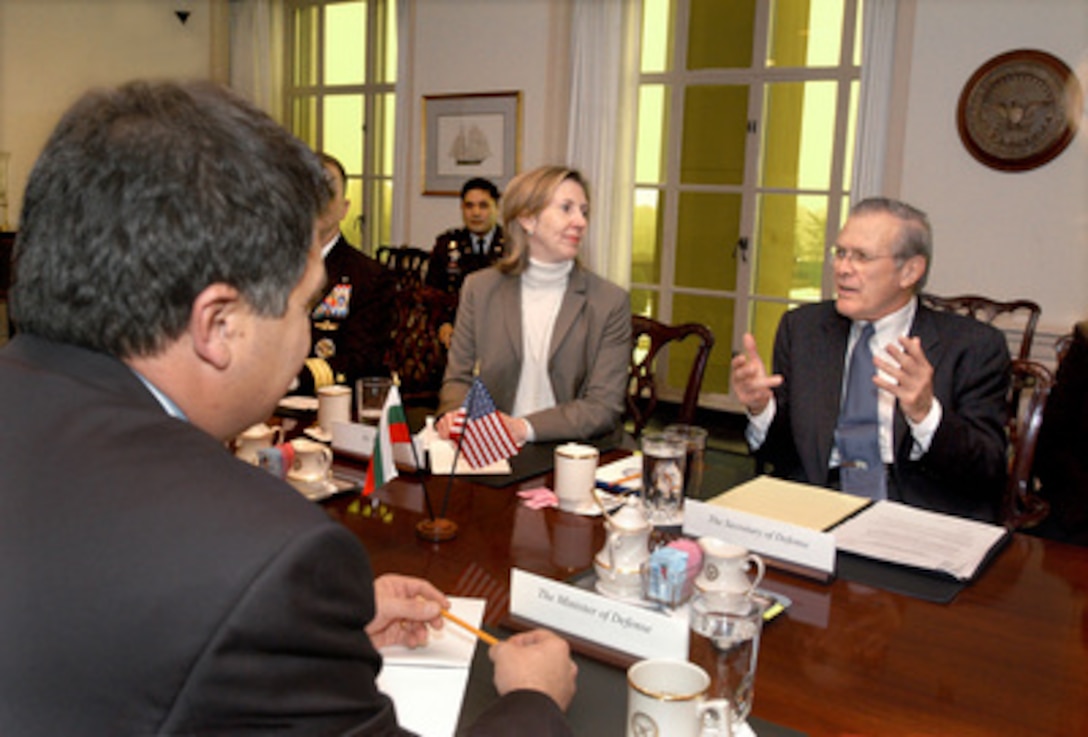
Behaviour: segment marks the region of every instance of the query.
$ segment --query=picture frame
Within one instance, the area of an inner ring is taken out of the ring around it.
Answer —
[[[459,195],[462,184],[472,177],[486,177],[502,189],[520,169],[521,139],[521,91],[505,91],[484,93],[428,95],[423,97],[422,163],[423,164],[423,195]]]

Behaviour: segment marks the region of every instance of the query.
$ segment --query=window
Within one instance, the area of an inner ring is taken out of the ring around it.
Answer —
[[[728,362],[744,331],[752,331],[768,363],[779,318],[790,306],[829,297],[833,283],[825,245],[832,242],[848,208],[860,68],[861,0],[644,0],[632,247],[632,305],[635,312],[673,323],[694,321],[709,325],[717,338],[704,383],[704,403],[729,409]],[[665,391],[680,395],[694,349],[681,347],[669,356]]]
[[[289,0],[287,29],[287,116],[292,132],[318,151],[325,151],[340,160],[347,172],[346,195],[352,203],[341,228],[347,239],[366,253],[375,253],[378,246],[391,242],[395,126],[396,26],[396,0]]]

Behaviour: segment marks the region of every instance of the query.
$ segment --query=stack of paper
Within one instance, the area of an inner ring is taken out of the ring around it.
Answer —
[[[477,641],[474,635],[449,621],[440,631],[432,631],[427,646],[411,650],[402,646],[392,646],[382,649],[383,667],[377,681],[379,688],[394,700],[398,721],[401,726],[424,737],[452,737],[456,729]],[[450,597],[452,613],[476,627],[481,623],[486,603],[484,599]]]
[[[767,476],[760,476],[736,487],[710,500],[709,504],[752,514],[809,529],[822,531],[827,530],[871,503],[870,499],[806,484],[787,481]]]
[[[639,451],[631,455],[601,466],[596,470],[596,480],[599,486],[620,491],[632,491],[641,489],[642,469],[642,456]]]
[[[881,501],[833,530],[838,549],[880,560],[945,573],[961,581],[972,580],[990,554],[1009,535],[1005,528],[977,521],[925,510],[890,501]]]
[[[428,449],[432,474],[439,475],[449,475],[453,467],[453,462],[456,452],[456,448],[453,442],[436,438],[430,442]],[[478,468],[471,467],[463,455],[457,455],[456,475],[506,475],[512,472],[511,465],[507,459],[501,459],[489,465]]]

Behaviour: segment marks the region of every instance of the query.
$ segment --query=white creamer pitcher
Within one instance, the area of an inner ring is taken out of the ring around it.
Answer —
[[[741,546],[723,541],[714,537],[700,537],[698,543],[703,552],[703,565],[701,571],[695,580],[695,587],[702,593],[727,600],[739,604],[749,598],[764,576],[765,568],[762,559]],[[749,574],[753,569],[754,575]]]
[[[643,513],[637,500],[631,500],[611,515],[605,512],[605,527],[607,535],[605,543],[594,559],[594,567],[598,577],[598,588],[607,595],[634,598],[639,597],[641,592],[641,566],[650,558],[649,541],[653,528]]]
[[[258,450],[271,447],[283,441],[283,428],[278,426],[272,427],[264,423],[258,423],[248,428],[235,438],[235,455],[240,459],[254,465],[258,465]]]

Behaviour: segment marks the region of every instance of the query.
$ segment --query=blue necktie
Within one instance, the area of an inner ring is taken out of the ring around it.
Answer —
[[[870,341],[874,333],[874,326],[869,322],[863,328],[853,351],[849,364],[845,393],[835,434],[835,438],[841,461],[840,476],[842,491],[877,499],[886,499],[886,471],[880,454],[877,388],[872,380],[875,373]]]

